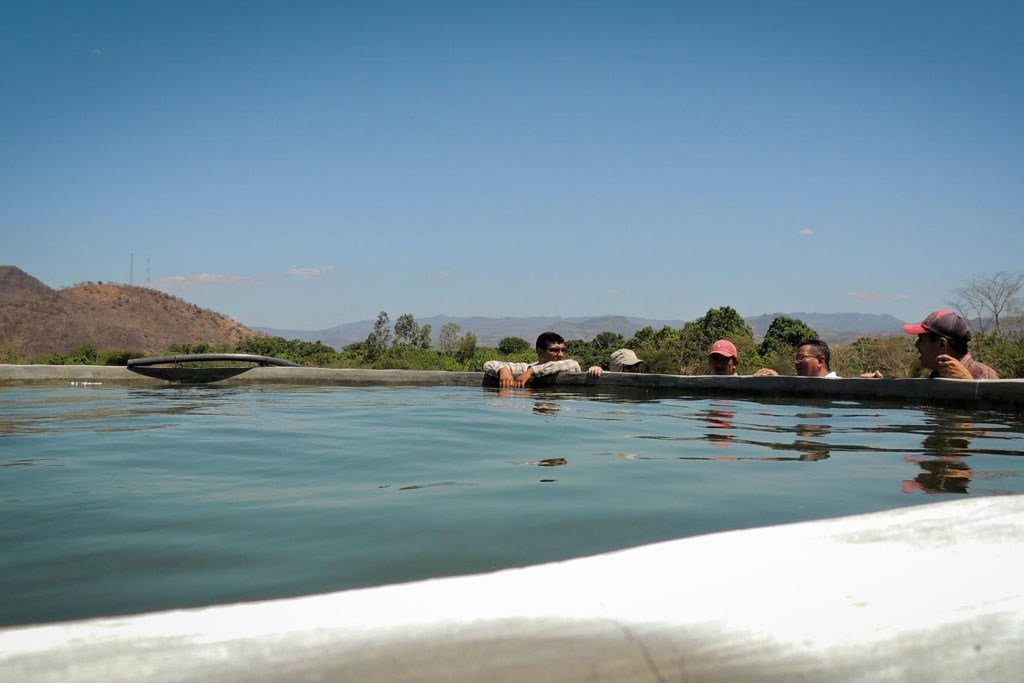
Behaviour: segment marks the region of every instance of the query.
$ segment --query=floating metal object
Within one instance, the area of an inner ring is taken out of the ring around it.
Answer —
[[[245,362],[252,363],[259,367],[275,366],[288,367],[302,367],[300,364],[287,360],[261,355],[226,353],[207,353],[205,354],[187,354],[130,359],[127,363],[128,369],[139,374],[178,383],[200,384],[219,381],[245,372],[255,366],[241,367],[180,367],[184,363],[215,361]],[[172,364],[174,367],[153,367]]]

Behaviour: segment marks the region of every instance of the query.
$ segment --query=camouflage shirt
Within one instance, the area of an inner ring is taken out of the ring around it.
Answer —
[[[578,362],[572,359],[566,359],[541,363],[507,362],[494,360],[486,362],[483,367],[485,374],[493,376],[499,376],[501,368],[506,367],[511,371],[514,376],[518,376],[528,369],[533,368],[534,377],[540,377],[561,372],[582,372],[581,367]]]

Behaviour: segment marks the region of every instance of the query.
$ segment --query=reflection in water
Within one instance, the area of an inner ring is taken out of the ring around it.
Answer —
[[[970,484],[979,480],[977,468],[969,463],[969,458],[980,456],[1024,456],[1017,447],[993,448],[993,442],[1019,439],[1019,427],[1003,423],[998,417],[993,424],[979,423],[981,415],[952,413],[944,409],[922,409],[923,421],[911,423],[888,419],[883,412],[857,410],[856,403],[845,413],[825,411],[787,413],[765,410],[739,412],[757,418],[754,423],[741,423],[727,402],[719,401],[709,408],[697,412],[693,417],[704,423],[705,431],[699,438],[719,448],[741,449],[752,446],[777,451],[796,451],[799,455],[748,455],[710,456],[691,454],[680,456],[683,460],[719,460],[818,461],[827,459],[836,452],[899,454],[902,462],[915,463],[922,470],[912,479],[901,480],[903,493],[968,493]],[[921,440],[921,452],[912,451],[898,443],[897,436],[918,435]],[[793,434],[795,440],[749,438],[758,432],[780,435]],[[660,435],[643,435],[636,438],[667,440],[688,440],[695,437]],[[984,472],[984,478],[1004,480],[1010,475],[1000,471]],[[844,443],[844,435],[878,435],[873,438]],[[1010,489],[988,489],[985,493],[1005,493]]]
[[[499,404],[504,408],[510,408],[516,410],[525,410],[526,401],[533,401],[529,408],[535,415],[550,416],[558,416],[567,407],[558,401],[573,397],[563,392],[544,392],[544,400],[534,400],[538,397],[530,386],[520,388],[500,388],[496,390],[499,398],[503,399]]]
[[[536,464],[539,466],[552,467],[559,466],[563,466],[567,464],[567,459],[559,457],[557,458],[549,458],[540,460]]]
[[[807,461],[818,461],[830,457],[830,449],[827,443],[815,441],[808,441],[806,438],[820,438],[829,435],[831,431],[829,425],[821,424],[801,423],[796,425],[796,432],[798,436],[805,438],[794,441],[794,447],[801,452],[798,460]],[[831,415],[798,415],[798,417],[831,417]]]
[[[552,402],[543,402],[539,401],[534,403],[533,410],[534,413],[544,415],[556,415],[563,409],[558,403]]]
[[[974,476],[972,469],[964,459],[971,456],[970,447],[971,439],[990,436],[988,431],[976,429],[975,424],[969,420],[969,416],[951,416],[943,415],[933,415],[936,423],[935,431],[924,438],[922,446],[923,456],[907,456],[906,461],[918,464],[923,471],[912,480],[904,480],[903,485],[904,494],[919,491],[931,494],[951,493],[962,494],[968,493],[968,487]]]
[[[916,476],[914,480],[904,480],[903,492],[923,491],[927,493],[955,493],[964,494],[968,493],[968,485],[973,476],[971,468],[961,459],[952,457],[927,460],[923,459],[916,459],[912,456],[907,456],[907,462],[916,462],[924,471]]]
[[[26,459],[16,460],[5,463],[0,463],[0,467],[6,468],[15,467],[32,467],[36,466],[51,467],[60,467],[64,465],[56,463],[56,459],[50,458],[41,458],[37,459]]]
[[[419,484],[403,486],[398,488],[399,491],[414,490],[427,488],[444,487],[452,487],[475,486],[478,484],[470,482],[446,481]]]
[[[735,433],[736,410],[732,401],[717,401],[708,409],[698,411],[698,418],[706,423],[707,431],[701,436],[717,448],[729,448],[738,444],[757,445],[776,450],[795,450],[800,452],[800,456],[763,456],[759,457],[717,456],[712,459],[725,460],[783,460],[816,461],[828,458],[830,454],[830,447],[826,443],[810,440],[827,436],[832,432],[828,424],[808,423],[798,423],[794,426],[782,425],[746,425],[746,429],[779,433],[795,433],[799,438],[788,444],[775,441],[769,442],[746,439],[738,439]],[[796,413],[794,417],[802,419],[827,419],[834,416],[830,413]],[[700,459],[689,456],[682,456],[681,459]],[[761,415],[771,415],[762,411]]]
[[[219,414],[237,409],[236,400],[237,389],[225,389],[193,388],[188,388],[87,391],[69,396],[49,392],[38,395],[21,396],[17,402],[4,402],[0,415],[0,437],[73,431],[96,432],[120,432],[159,429],[179,426],[180,422],[168,422],[165,418],[200,414],[216,408]],[[162,419],[157,422],[150,421],[155,417]]]
[[[732,431],[734,427],[735,412],[731,401],[721,401],[713,404],[711,409],[700,411],[699,415],[707,424],[710,431],[704,434],[705,438],[718,448],[728,448],[737,437]]]

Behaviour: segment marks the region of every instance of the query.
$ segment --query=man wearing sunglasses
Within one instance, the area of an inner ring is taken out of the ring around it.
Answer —
[[[534,363],[495,361],[487,361],[484,365],[485,374],[497,377],[501,388],[523,387],[535,378],[563,372],[582,372],[578,362],[566,357],[567,347],[564,338],[553,332],[544,332],[537,338],[535,346],[538,361]],[[601,367],[593,366],[586,371],[592,376],[599,376],[603,373]]]
[[[968,352],[968,345],[971,338],[971,333],[967,321],[955,311],[939,310],[928,315],[921,323],[904,325],[904,332],[918,336],[915,346],[919,354],[923,366],[932,370],[930,377],[973,380],[988,379],[999,379],[999,375],[991,368],[983,363],[973,360]]]
[[[806,339],[799,342],[794,360],[794,367],[798,376],[807,377],[817,377],[831,379],[838,379],[839,375],[830,369],[830,350],[826,342],[818,339]],[[777,376],[778,372],[770,368],[761,368],[753,374],[757,377]],[[870,373],[861,376],[866,377],[882,377],[876,373]]]
[[[800,342],[794,360],[794,366],[798,376],[809,377],[817,377],[833,379],[840,377],[830,369],[830,350],[826,342],[816,339],[807,339]]]

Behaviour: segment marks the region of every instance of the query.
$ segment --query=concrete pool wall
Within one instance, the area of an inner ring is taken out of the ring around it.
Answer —
[[[770,377],[723,377],[606,373],[600,378],[590,377],[584,373],[564,373],[546,378],[537,386],[576,387],[625,387],[699,395],[727,394],[736,397],[809,397],[845,400],[891,400],[901,402],[1007,407],[1013,409],[1024,409],[1024,379],[972,381],[939,379],[844,379],[828,380],[788,376]],[[346,386],[371,385],[404,385],[494,386],[492,379],[475,372],[462,372],[271,367],[253,367],[226,379],[210,383],[209,386],[235,386],[273,384],[310,384]],[[74,382],[98,383],[119,386],[170,386],[174,383],[115,366],[94,366],[0,365],[0,386],[70,384]]]

